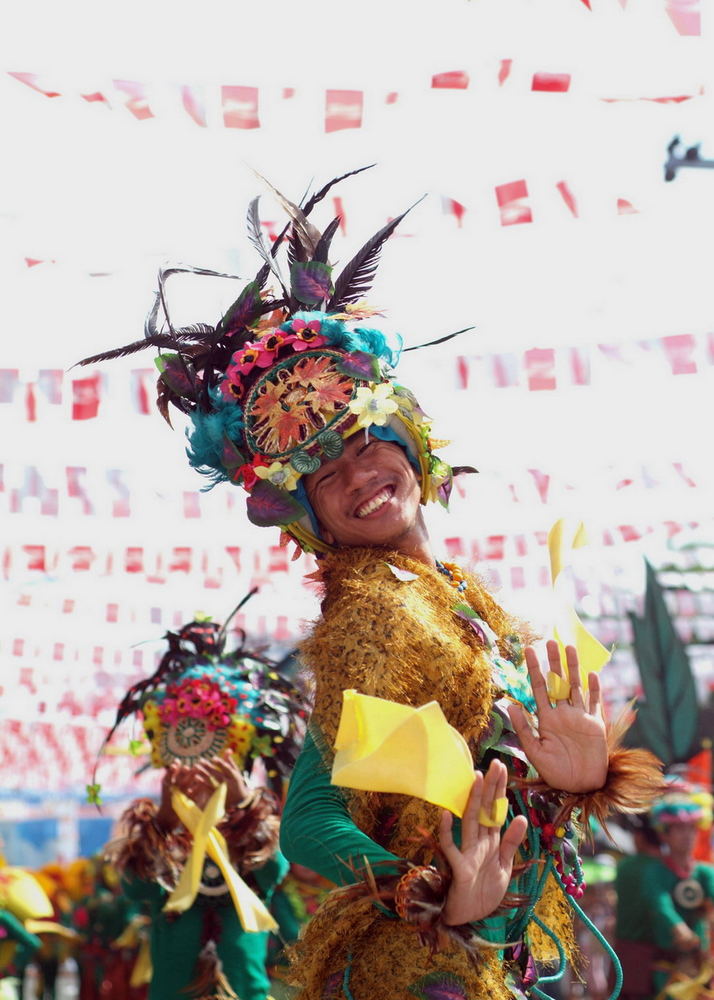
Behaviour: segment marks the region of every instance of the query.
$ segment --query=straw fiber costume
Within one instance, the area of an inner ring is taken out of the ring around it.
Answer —
[[[332,181],[298,207],[273,190],[291,220],[269,250],[262,244],[256,198],[248,212],[249,236],[265,264],[215,326],[173,327],[166,304],[165,286],[172,269],[160,273],[158,299],[147,324],[145,341],[86,359],[87,364],[153,345],[171,352],[160,356],[159,407],[166,416],[169,401],[191,417],[189,462],[213,481],[231,481],[248,491],[247,517],[258,526],[279,525],[303,550],[318,553],[324,590],[323,615],[301,653],[315,678],[316,702],[309,733],[291,781],[281,837],[287,857],[342,885],[323,903],[298,944],[294,976],[301,1000],[394,1000],[398,998],[505,998],[531,988],[537,978],[531,954],[556,961],[562,970],[573,946],[568,907],[581,892],[576,830],[590,812],[603,816],[611,808],[645,808],[659,784],[658,769],[645,754],[613,748],[606,787],[587,796],[569,795],[546,787],[526,761],[503,706],[510,700],[534,708],[521,653],[521,628],[504,614],[479,583],[451,565],[432,567],[394,552],[372,548],[339,548],[323,535],[302,478],[343,455],[346,441],[356,434],[401,446],[419,482],[421,502],[438,501],[447,507],[454,476],[471,467],[452,468],[434,454],[443,443],[431,436],[431,423],[412,393],[393,378],[401,344],[367,322],[378,313],[365,304],[382,246],[406,213],[389,222],[333,277],[328,257],[339,218],[319,232],[308,217],[336,181]],[[342,791],[329,781],[345,689],[396,703],[398,711],[436,701],[465,748],[471,783],[474,764],[485,770],[494,754],[506,761],[511,778],[508,802],[511,814],[526,815],[530,827],[510,890],[494,915],[476,925],[448,926],[440,918],[452,874],[433,844],[438,809],[414,795]],[[277,250],[288,243],[289,278],[277,263]],[[269,275],[279,284],[279,294],[262,291]],[[166,328],[156,326],[160,306]]]
[[[270,661],[241,649],[225,653],[225,631],[210,622],[193,622],[168,635],[169,647],[154,675],[130,689],[119,708],[117,725],[129,714],[140,711],[155,767],[168,767],[175,761],[190,768],[228,753],[242,769],[261,759],[273,788],[250,786],[243,801],[227,804],[227,783],[219,783],[203,808],[181,791],[173,790],[171,802],[177,820],[167,829],[154,802],[145,798],[135,801],[122,818],[129,834],[110,845],[108,852],[121,872],[124,893],[145,905],[150,916],[150,1000],[173,1000],[180,996],[203,998],[240,996],[240,1000],[265,1000],[270,989],[265,964],[269,932],[276,926],[267,909],[274,889],[286,874],[289,865],[278,850],[279,798],[283,777],[292,767],[302,735],[305,713],[299,693]]]

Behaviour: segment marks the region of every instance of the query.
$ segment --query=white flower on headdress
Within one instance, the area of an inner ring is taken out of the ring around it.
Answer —
[[[393,397],[393,388],[391,384],[386,382],[368,387],[361,387],[356,390],[356,395],[349,405],[350,411],[358,415],[358,425],[365,428],[371,425],[384,426],[387,422],[388,418],[397,411],[398,406]]]
[[[279,461],[275,461],[269,466],[256,466],[254,470],[257,478],[270,481],[273,485],[290,491],[295,490],[297,486],[298,476],[289,464],[283,464]]]

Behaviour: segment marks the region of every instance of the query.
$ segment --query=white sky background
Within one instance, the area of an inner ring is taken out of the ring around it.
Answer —
[[[682,171],[673,184],[662,181],[666,145],[676,133],[714,158],[712,0],[703,0],[703,38],[679,37],[659,0],[591,0],[592,12],[579,0],[445,0],[429,3],[363,0],[360,4],[262,1],[254,3],[16,5],[0,40],[0,70],[36,72],[67,96],[50,100],[5,75],[0,76],[0,299],[2,367],[67,369],[77,358],[139,338],[158,263],[167,257],[253,276],[259,264],[243,237],[245,208],[260,188],[252,166],[295,201],[309,184],[376,160],[378,167],[339,186],[347,211],[348,239],[338,246],[343,261],[387,219],[428,193],[387,246],[371,301],[388,309],[389,321],[409,346],[473,323],[478,330],[442,347],[406,355],[399,372],[436,419],[436,433],[455,440],[448,457],[477,464],[483,474],[450,516],[436,516],[436,536],[548,527],[562,512],[619,524],[644,515],[601,487],[600,470],[650,462],[692,461],[708,487],[692,493],[649,490],[647,516],[681,519],[711,515],[710,445],[712,373],[663,379],[654,369],[636,368],[584,391],[456,393],[452,359],[459,354],[619,342],[712,330],[714,171]],[[35,464],[50,472],[71,464],[126,467],[145,479],[148,497],[196,487],[195,475],[182,464],[182,443],[161,422],[120,411],[118,403],[101,420],[51,426],[4,415],[3,456],[8,465]],[[245,541],[256,531],[244,521],[184,523],[148,519],[110,525],[114,540]],[[532,465],[572,478],[578,486],[547,507],[505,507],[497,479]],[[221,83],[260,87],[262,128],[251,132],[222,128],[218,94]],[[156,118],[139,122],[119,104],[112,110],[80,100],[80,91],[109,90],[113,78],[146,82]],[[109,530],[101,520],[42,519],[31,511],[7,523],[14,536],[97,538]],[[324,135],[324,88],[364,89],[364,128]],[[533,224],[500,227],[493,187],[524,177],[528,183]],[[200,130],[180,107],[176,86],[204,85],[210,126]],[[208,283],[197,292],[196,318],[215,321],[231,292]],[[573,74],[569,94],[530,93],[530,78],[535,71]],[[464,69],[471,75],[467,92],[430,90],[432,73]],[[613,104],[599,100],[700,93],[694,101],[665,105],[636,100]],[[442,210],[442,197],[456,198],[468,208],[462,230]],[[572,218],[554,187],[566,179],[577,200],[580,218]],[[153,363],[149,353],[113,365],[114,385],[121,371]],[[513,59],[510,79],[499,89],[497,75],[501,59]],[[220,593],[215,617],[228,613],[236,594]],[[108,579],[100,582],[107,599],[129,583]],[[618,216],[617,198],[630,200],[640,214]],[[57,260],[28,271],[24,256]],[[283,101],[282,87],[296,87],[295,99]],[[262,214],[278,219],[266,195]],[[209,510],[222,511],[220,498],[208,497]],[[288,597],[299,608],[305,599],[294,589]],[[388,91],[399,91],[397,104],[385,105]]]

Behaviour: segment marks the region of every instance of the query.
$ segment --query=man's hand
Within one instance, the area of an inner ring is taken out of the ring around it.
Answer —
[[[543,780],[553,788],[573,793],[589,792],[600,788],[605,784],[608,766],[608,753],[605,726],[600,709],[600,690],[598,676],[592,672],[588,676],[587,708],[582,692],[577,651],[573,646],[566,646],[566,657],[570,687],[570,697],[551,704],[537,655],[531,646],[526,648],[525,656],[534,697],[537,705],[538,731],[536,735],[532,730],[524,710],[520,705],[509,705],[508,711],[524,752]],[[561,664],[558,644],[551,640],[546,645],[549,669],[561,676]]]
[[[526,833],[528,820],[523,816],[516,817],[501,835],[501,827],[487,826],[480,824],[481,809],[486,816],[491,816],[495,800],[505,796],[507,769],[503,763],[493,760],[484,778],[480,771],[476,773],[462,821],[461,848],[456,847],[452,834],[452,814],[446,810],[442,814],[439,837],[442,849],[451,867],[453,878],[443,912],[444,921],[452,926],[481,919],[490,914],[502,901],[510,881],[515,854]]]

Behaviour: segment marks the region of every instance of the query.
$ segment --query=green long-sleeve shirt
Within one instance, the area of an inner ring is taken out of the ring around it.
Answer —
[[[266,1000],[270,987],[265,965],[269,932],[248,933],[243,930],[229,894],[219,897],[198,897],[189,910],[177,916],[167,916],[162,909],[170,893],[157,883],[126,877],[121,881],[128,897],[148,904],[151,920],[151,955],[153,974],[149,990],[149,1000],[173,1000],[184,995],[195,974],[196,960],[201,949],[206,907],[214,907],[220,923],[220,933],[216,945],[226,978],[242,1000]],[[268,905],[274,889],[287,874],[288,862],[278,851],[264,866],[251,873],[258,885],[261,899]]]
[[[330,775],[319,750],[312,732],[308,731],[303,747],[291,776],[287,799],[281,822],[281,850],[290,861],[307,867],[338,885],[348,884],[355,881],[354,871],[350,867],[349,862],[361,868],[367,860],[371,866],[379,865],[381,871],[387,871],[383,864],[397,861],[396,856],[384,849],[359,829],[349,815],[345,796],[342,790],[330,783]]]

